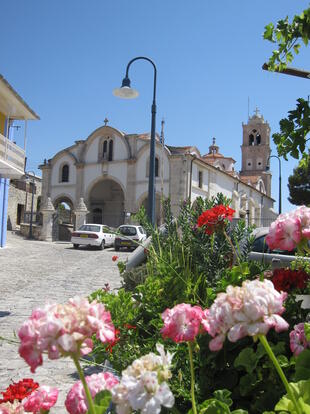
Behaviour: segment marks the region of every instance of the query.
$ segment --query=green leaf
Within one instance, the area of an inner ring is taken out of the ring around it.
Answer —
[[[310,350],[306,349],[296,358],[295,371],[296,371],[295,378],[297,381],[306,380],[310,378]]]
[[[248,411],[242,409],[239,409],[232,411],[231,414],[248,414]]]
[[[304,331],[307,341],[310,341],[310,325],[309,323],[305,323],[304,326]]]
[[[215,398],[220,401],[226,404],[230,407],[232,405],[233,401],[230,397],[231,393],[229,390],[225,389],[221,390],[217,390],[213,393]]]
[[[274,42],[273,37],[273,33],[274,27],[273,23],[271,23],[266,26],[265,25],[265,30],[263,35],[264,39],[268,40],[272,42]]]
[[[109,391],[105,390],[96,394],[94,398],[95,413],[98,414],[105,414],[110,405],[111,401],[111,394]],[[89,410],[86,414],[90,414]]]
[[[296,383],[290,383],[291,388],[293,393],[295,394],[295,398],[299,401],[303,409],[303,414],[310,414],[310,380],[305,381],[300,381]],[[287,393],[277,404],[275,408],[276,411],[283,411],[296,414],[296,411],[293,403]]]
[[[224,403],[215,399],[210,399],[205,401],[200,405],[199,406],[198,410],[199,414],[231,414],[229,407]]]
[[[298,54],[299,53],[300,45],[301,44],[295,44],[293,48],[294,48],[295,53]]]
[[[243,367],[247,372],[247,373],[251,374],[255,369],[259,359],[255,353],[252,348],[247,348],[243,349],[235,360],[233,365],[237,368],[238,367]]]

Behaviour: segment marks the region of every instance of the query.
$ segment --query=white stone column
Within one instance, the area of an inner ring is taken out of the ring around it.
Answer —
[[[53,225],[53,216],[55,212],[55,210],[50,197],[48,197],[46,203],[41,209],[41,210],[43,217],[42,227],[40,236],[40,240],[48,241],[52,241],[53,239],[52,235]]]
[[[86,217],[89,212],[84,202],[84,200],[85,199],[81,198],[79,199],[79,203],[74,212],[75,216],[75,230],[79,229],[82,225],[86,223]]]

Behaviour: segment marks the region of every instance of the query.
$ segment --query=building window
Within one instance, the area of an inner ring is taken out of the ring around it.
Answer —
[[[261,143],[261,136],[258,132],[256,135],[256,145],[260,145]]]
[[[108,153],[107,149],[108,145],[108,141],[106,139],[103,144],[103,159],[107,159],[108,157]]]
[[[62,168],[61,173],[61,182],[69,182],[69,165],[65,164]]]
[[[251,134],[249,136],[249,146],[253,146],[254,144],[254,136],[255,135]]]
[[[108,159],[108,161],[112,161],[113,157],[113,140],[110,140],[109,143]]]
[[[156,156],[155,161],[155,177],[158,177],[159,175],[159,160]]]
[[[198,187],[201,188],[203,187],[203,173],[202,171],[198,171]]]

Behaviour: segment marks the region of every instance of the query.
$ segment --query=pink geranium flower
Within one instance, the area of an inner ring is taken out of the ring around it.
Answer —
[[[302,206],[289,213],[280,214],[276,220],[271,224],[269,232],[266,238],[266,242],[271,250],[278,248],[278,249],[291,251],[299,246],[304,246],[306,241],[310,238],[310,207]]]
[[[227,336],[230,341],[234,342],[246,336],[255,336],[261,334],[266,335],[270,328],[274,328],[278,332],[288,329],[288,323],[280,316],[284,311],[283,302],[288,294],[284,292],[280,293],[274,289],[272,282],[265,280],[263,281],[256,280],[243,282],[242,287],[238,287],[229,286],[225,293],[219,293],[211,308],[205,310],[205,319],[202,320],[202,324],[207,332],[213,337],[209,344],[211,351],[217,351],[221,349]]]
[[[67,410],[70,414],[82,414],[86,413],[88,409],[86,395],[81,381],[77,381],[70,390],[65,401],[65,405]],[[115,385],[119,383],[118,379],[112,374],[108,372],[103,373],[95,374],[86,377],[86,381],[90,391],[92,398],[101,391],[106,390],[111,390]]]
[[[164,322],[164,327],[160,330],[164,338],[170,338],[175,342],[194,341],[200,329],[202,319],[204,318],[204,314],[202,310],[199,306],[192,306],[188,304],[177,304],[174,308],[165,310],[162,315],[162,318]]]
[[[304,330],[304,323],[300,323],[296,325],[295,325],[293,330],[290,333],[290,348],[292,352],[295,356],[298,356],[304,349],[309,348],[310,348],[310,341],[307,341]]]
[[[277,220],[272,223],[270,227],[269,233],[266,237],[266,242],[271,250],[273,250],[277,248],[283,250],[292,251],[298,244],[301,240],[302,234],[301,224],[301,220],[299,216],[291,213],[283,214],[278,216]]]
[[[30,365],[32,373],[43,362],[42,353],[47,351],[49,359],[57,359],[63,356],[71,355],[80,356],[91,352],[93,345],[91,338],[94,335],[103,342],[113,342],[115,339],[115,329],[112,323],[110,313],[106,311],[104,305],[95,301],[89,303],[86,298],[75,297],[63,305],[57,304],[48,304],[42,309],[37,309],[33,311],[31,316],[20,328],[18,334],[21,341],[19,352],[21,356]]]
[[[40,410],[50,410],[50,408],[54,406],[57,401],[58,395],[58,389],[43,385],[41,386],[28,396],[23,402],[25,412],[30,412],[34,414],[37,414],[41,412]]]

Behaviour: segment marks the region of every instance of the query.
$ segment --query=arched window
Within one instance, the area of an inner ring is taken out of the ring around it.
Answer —
[[[155,161],[155,177],[158,177],[159,175],[159,160],[156,156]]]
[[[107,159],[107,152],[108,142],[106,139],[103,144],[103,159]]]
[[[63,165],[61,172],[61,182],[69,182],[69,165],[65,164],[66,165]]]
[[[109,143],[109,148],[108,157],[108,161],[112,161],[113,157],[113,140],[110,140]]]
[[[261,143],[261,136],[258,132],[256,135],[256,145],[260,145]]]
[[[251,134],[249,136],[249,145],[252,146],[254,145],[254,136],[255,135]]]

